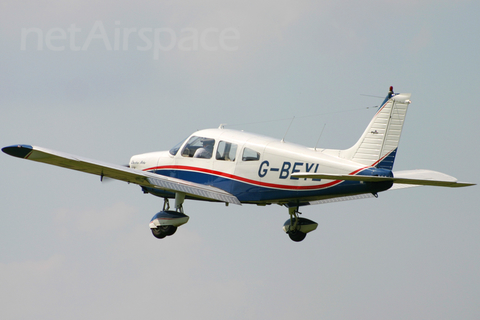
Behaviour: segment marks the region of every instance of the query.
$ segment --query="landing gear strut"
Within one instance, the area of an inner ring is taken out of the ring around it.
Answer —
[[[299,242],[305,239],[307,233],[312,231],[316,229],[318,225],[317,223],[311,220],[304,218],[299,217],[300,212],[298,211],[298,207],[288,207],[290,219],[285,222],[283,229],[289,236],[292,241]]]
[[[164,201],[163,210],[157,213],[151,220],[149,225],[154,236],[159,239],[163,239],[167,236],[171,236],[176,232],[178,227],[188,222],[189,217],[183,213],[183,203],[185,198],[185,194],[177,193],[175,199],[175,211],[170,210],[170,206],[168,198],[165,198]]]

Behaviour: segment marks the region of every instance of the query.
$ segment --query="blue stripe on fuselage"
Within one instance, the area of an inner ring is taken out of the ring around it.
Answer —
[[[262,186],[233,179],[203,172],[184,170],[163,169],[150,171],[155,173],[201,184],[213,186],[226,191],[234,195],[242,202],[275,202],[275,200],[296,199],[306,198],[311,199],[332,196],[365,193],[374,193],[386,190],[390,188],[393,183],[364,183],[353,181],[343,181],[333,186],[323,188],[320,184],[318,189],[302,190],[289,189],[281,189]],[[361,173],[364,175],[370,175],[370,168]]]

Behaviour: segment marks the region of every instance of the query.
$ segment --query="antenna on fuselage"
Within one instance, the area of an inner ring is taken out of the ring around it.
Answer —
[[[284,140],[293,122],[295,118],[295,116],[294,116],[291,121],[289,126],[288,127],[284,136],[281,141],[283,143],[286,141]]]
[[[326,124],[327,123],[325,123],[320,134],[316,144],[314,148],[315,152],[317,148],[317,146],[318,144],[325,128]]]

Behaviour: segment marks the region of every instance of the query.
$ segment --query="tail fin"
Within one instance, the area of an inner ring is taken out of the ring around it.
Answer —
[[[390,91],[363,134],[354,146],[346,150],[341,151],[340,157],[347,159],[363,164],[385,169],[392,170],[403,126],[409,104],[411,103],[410,98],[411,94],[394,94],[393,87],[390,87]]]

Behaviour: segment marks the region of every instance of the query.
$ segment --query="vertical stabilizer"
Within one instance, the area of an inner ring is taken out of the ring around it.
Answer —
[[[391,86],[390,91],[384,102],[380,107],[363,134],[354,146],[349,149],[341,151],[340,157],[363,164],[385,169],[392,170],[404,122],[409,104],[411,103],[410,98],[411,94],[394,94]]]

